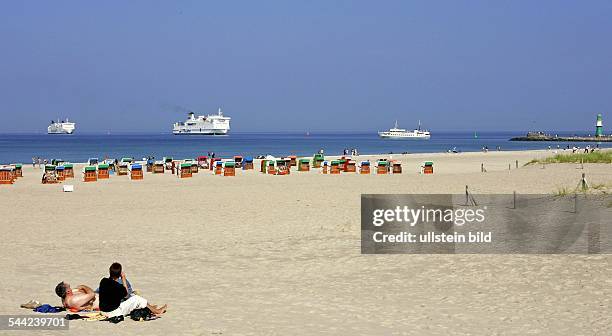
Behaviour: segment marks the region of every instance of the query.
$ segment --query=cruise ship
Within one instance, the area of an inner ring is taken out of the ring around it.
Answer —
[[[189,112],[187,120],[184,122],[175,122],[173,129],[173,134],[178,135],[227,135],[230,129],[230,122],[231,118],[224,116],[220,107],[216,115],[196,116],[194,112]]]
[[[420,120],[419,123],[418,128],[411,131],[407,131],[406,129],[402,129],[398,128],[398,124],[396,120],[395,126],[387,131],[378,132],[379,137],[387,139],[421,139],[425,140],[430,139],[430,132],[426,130],[422,130],[421,127]]]
[[[64,121],[59,122],[59,118],[58,121],[51,121],[50,125],[49,125],[47,130],[49,135],[50,134],[73,134],[75,130],[76,126],[77,125],[73,122],[69,122],[68,118]]]

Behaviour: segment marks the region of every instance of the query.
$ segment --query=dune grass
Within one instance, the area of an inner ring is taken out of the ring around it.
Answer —
[[[574,189],[565,186],[557,188],[557,190],[553,192],[553,195],[562,197],[576,194],[580,193],[587,194],[585,193],[596,194],[602,194],[604,195],[609,194],[611,187],[612,189],[612,184],[599,183],[588,186],[586,189],[581,189],[580,186],[576,186]],[[612,206],[612,202],[610,202],[610,206]]]
[[[542,163],[582,163],[580,162],[589,163],[612,163],[612,151],[594,151],[596,152],[584,153],[563,154],[559,154],[543,159],[533,159],[525,165],[533,164]]]
[[[554,195],[557,196],[563,197],[568,195],[576,193],[576,190],[570,190],[569,188],[565,187],[559,187],[555,193],[554,191]]]

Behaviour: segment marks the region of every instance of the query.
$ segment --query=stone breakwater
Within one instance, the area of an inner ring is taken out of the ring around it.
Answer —
[[[541,133],[537,133],[529,133],[525,136],[511,138],[510,141],[548,141],[579,142],[612,142],[612,135],[608,136],[601,136],[597,137],[593,136],[577,136],[563,137]]]

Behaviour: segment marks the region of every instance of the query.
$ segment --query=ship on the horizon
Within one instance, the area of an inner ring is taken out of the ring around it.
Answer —
[[[402,129],[398,128],[398,124],[396,119],[395,126],[387,131],[378,132],[379,137],[386,139],[420,139],[425,140],[430,139],[430,132],[426,130],[422,130],[420,120],[417,128],[412,131],[407,131],[406,129]]]
[[[53,119],[48,127],[47,132],[49,134],[73,134],[77,125],[73,122],[71,122],[67,119],[64,121],[60,121],[58,118],[58,121],[53,121]]]
[[[195,116],[195,112],[189,112],[187,120],[184,122],[176,122],[173,126],[173,134],[178,135],[227,135],[230,129],[230,123],[231,117],[225,117],[219,107],[217,115]]]

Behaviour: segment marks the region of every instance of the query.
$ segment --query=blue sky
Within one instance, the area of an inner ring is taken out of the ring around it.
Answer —
[[[221,106],[231,118],[234,131],[371,130],[389,128],[397,118],[401,126],[412,127],[419,119],[431,130],[591,130],[597,113],[603,113],[605,125],[612,124],[612,1],[407,1],[0,1],[0,115],[0,132],[43,131],[50,119],[68,117],[76,121],[80,131],[170,131],[172,122],[185,118],[182,106],[207,114]]]

